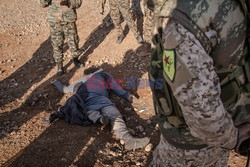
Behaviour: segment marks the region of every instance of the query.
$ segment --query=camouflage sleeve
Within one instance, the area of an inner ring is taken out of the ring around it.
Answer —
[[[50,5],[49,4],[51,3],[51,0],[39,0],[39,2],[42,7],[46,7]]]
[[[236,145],[238,131],[234,126],[233,122],[229,113],[225,109],[221,100],[220,95],[221,92],[219,79],[215,71],[212,58],[206,52],[200,43],[192,33],[191,33],[181,25],[173,21],[165,20],[163,30],[162,38],[163,40],[163,47],[166,49],[174,49],[176,58],[176,72],[175,81],[170,81],[165,77],[166,80],[171,87],[178,102],[182,110],[184,118],[189,128],[192,135],[204,141],[209,145],[217,147],[221,147],[231,149]]]
[[[82,3],[82,0],[70,0],[70,8],[76,9],[80,7]]]

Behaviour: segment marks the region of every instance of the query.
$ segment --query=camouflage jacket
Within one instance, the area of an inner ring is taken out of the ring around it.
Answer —
[[[235,146],[238,132],[234,125],[231,117],[227,110],[229,106],[225,106],[221,93],[221,81],[231,75],[237,67],[243,55],[246,33],[246,24],[244,15],[240,5],[236,1],[230,0],[164,0],[156,5],[155,17],[156,23],[155,32],[153,43],[155,48],[152,53],[152,60],[149,75],[151,79],[163,78],[163,89],[159,90],[153,90],[155,108],[159,119],[159,125],[163,135],[168,142],[174,146],[186,149],[199,149],[205,147],[206,145],[231,149]],[[239,99],[241,95],[230,94],[234,101]],[[219,74],[219,70],[225,71],[224,76]],[[244,84],[244,82],[236,81],[237,83]],[[232,89],[228,88],[228,95]]]
[[[60,6],[60,4],[61,0],[39,0],[40,3],[42,7],[48,7],[48,21],[51,22],[74,22],[77,20],[77,16],[76,9],[80,7],[82,3],[82,0],[68,0],[69,5],[67,6]]]

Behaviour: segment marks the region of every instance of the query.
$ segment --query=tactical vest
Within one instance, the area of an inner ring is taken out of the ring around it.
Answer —
[[[161,79],[165,80],[163,76],[163,65],[162,58],[164,49],[162,45],[162,27],[163,18],[169,18],[174,20],[183,25],[189,31],[194,34],[208,54],[213,58],[216,72],[220,79],[221,83],[221,98],[225,107],[232,117],[236,126],[242,123],[249,122],[250,120],[250,106],[244,106],[243,112],[238,110],[236,114],[234,106],[241,97],[241,93],[250,92],[250,57],[248,54],[247,47],[245,46],[246,30],[246,21],[240,5],[237,1],[233,0],[164,0],[157,4],[156,5],[155,17],[156,25],[156,32],[153,41],[154,47],[153,45],[149,76],[150,80]],[[208,146],[199,139],[192,136],[184,120],[180,107],[177,102],[169,85],[164,81],[162,89],[152,89],[153,95],[153,99],[160,129],[163,135],[168,142],[176,147],[187,149],[199,149]],[[207,32],[212,29],[216,32],[216,36],[208,36]],[[231,26],[237,21],[237,27]]]

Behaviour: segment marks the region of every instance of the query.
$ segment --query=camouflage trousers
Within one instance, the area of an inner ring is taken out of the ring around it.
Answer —
[[[123,1],[117,0],[111,0],[109,1],[110,9],[110,15],[113,21],[114,25],[117,30],[118,34],[119,35],[123,34],[123,30],[121,26],[120,15],[121,13],[125,20],[130,30],[131,30],[135,37],[139,36],[139,32],[138,32],[136,24],[133,19],[132,16],[132,14],[130,10],[130,0],[121,0]]]
[[[53,48],[53,55],[55,62],[62,62],[63,60],[63,48],[64,40],[66,39],[69,49],[71,53],[72,58],[78,57],[80,55],[79,52],[79,46],[78,48],[79,39],[77,31],[76,23],[74,22],[49,22],[51,35],[51,39]]]
[[[161,134],[160,144],[159,142],[159,144],[156,148],[153,153],[153,159],[151,162],[150,166],[153,167],[164,167],[162,166],[171,167],[227,167],[228,158],[229,154],[229,150],[228,150],[221,148],[209,147],[198,150],[185,150],[177,148],[167,142]]]
[[[144,29],[143,27],[144,40],[149,43],[151,43],[153,34],[154,22],[154,14],[153,16],[154,5],[152,0],[140,0],[140,4],[141,10],[144,16],[144,21],[143,25]]]

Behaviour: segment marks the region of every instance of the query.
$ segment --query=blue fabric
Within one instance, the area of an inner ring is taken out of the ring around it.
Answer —
[[[100,71],[102,72],[95,73],[92,77],[88,78],[86,82],[84,83],[83,83],[86,87],[87,93],[88,93],[86,98],[85,101],[86,109],[89,110],[99,110],[104,107],[114,105],[112,101],[109,99],[109,95],[111,92],[122,98],[126,100],[128,100],[130,93],[122,89],[110,74],[104,71]]]
[[[112,106],[114,105],[110,99],[109,98],[110,93],[113,93],[122,98],[126,100],[128,100],[130,93],[122,89],[115,80],[112,75],[100,69],[94,73],[91,74],[83,77],[68,86],[64,85],[59,81],[56,81],[53,83],[57,88],[60,92],[65,93],[73,92],[73,89],[76,84],[82,82],[83,84],[80,89],[84,88],[82,86],[86,87],[85,91],[87,91],[85,96],[86,96],[84,101],[86,106],[86,111],[93,110],[99,110],[104,107],[108,106]],[[80,91],[82,92],[85,90]]]
[[[71,84],[67,86],[62,84],[61,82],[57,80],[53,82],[53,86],[54,84],[61,93],[66,93],[73,92],[75,85],[76,85],[81,82],[83,83],[86,82],[87,78],[90,78],[91,77],[96,73],[103,71],[103,69],[101,69],[97,70],[97,71],[93,73],[83,77]]]

